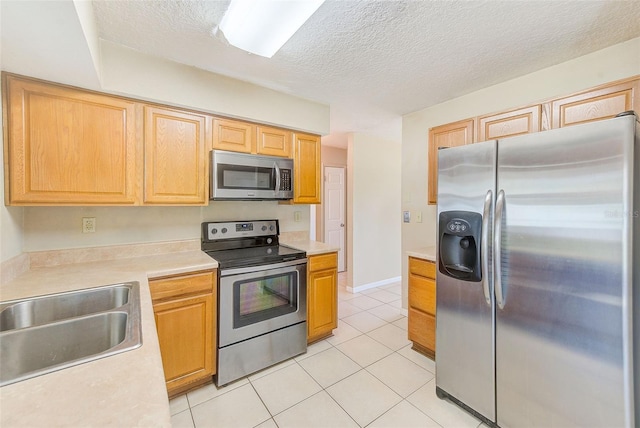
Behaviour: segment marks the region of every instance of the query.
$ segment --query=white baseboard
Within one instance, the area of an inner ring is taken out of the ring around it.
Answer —
[[[402,278],[400,275],[396,277],[390,278],[383,280],[370,283],[361,285],[356,287],[352,287],[348,286],[346,287],[347,291],[354,293],[365,291],[365,290],[382,286],[391,284],[396,282],[400,282]]]

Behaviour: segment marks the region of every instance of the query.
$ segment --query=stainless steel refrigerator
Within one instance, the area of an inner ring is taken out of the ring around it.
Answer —
[[[636,116],[628,113],[609,120],[453,148],[439,150],[437,263],[436,390],[439,397],[449,399],[490,423],[503,427],[632,427],[640,425],[640,405],[635,406],[634,396],[640,399],[639,382],[634,382],[634,371],[640,374],[640,351],[633,338],[640,335],[640,128]]]

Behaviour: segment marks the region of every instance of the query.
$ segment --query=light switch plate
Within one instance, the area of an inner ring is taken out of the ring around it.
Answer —
[[[422,221],[422,212],[420,211],[419,210],[416,214],[416,221],[417,223],[421,223]]]
[[[403,214],[403,219],[405,223],[410,223],[410,211],[404,211]]]

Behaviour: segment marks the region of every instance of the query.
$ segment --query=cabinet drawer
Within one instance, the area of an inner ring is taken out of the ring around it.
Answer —
[[[326,269],[337,268],[337,253],[329,253],[329,254],[310,256],[308,259],[308,271],[312,272]]]
[[[149,283],[153,302],[168,298],[182,295],[211,293],[213,292],[214,276],[214,272],[203,272],[193,274],[150,280]]]
[[[408,332],[409,340],[413,341],[435,352],[436,326],[435,317],[412,308],[409,308],[408,315]]]
[[[413,274],[435,279],[436,277],[435,263],[430,261],[409,257],[409,272]]]
[[[436,284],[434,280],[411,274],[410,273],[409,280],[409,299],[408,297],[409,306],[430,314],[435,315],[436,311]]]

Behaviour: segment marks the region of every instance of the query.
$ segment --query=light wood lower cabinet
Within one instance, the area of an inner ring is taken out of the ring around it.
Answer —
[[[332,334],[333,329],[337,328],[337,252],[327,254],[308,256],[307,306],[307,318],[308,332],[307,339],[308,343],[316,341]]]
[[[414,343],[413,348],[432,358],[435,358],[436,345],[435,340],[435,336],[436,332],[435,328],[436,302],[436,267],[434,262],[411,257],[409,257],[408,305],[408,333],[409,339]]]
[[[216,275],[214,270],[189,274],[149,280],[156,325],[168,394],[173,396],[199,385],[210,381],[216,370]]]

